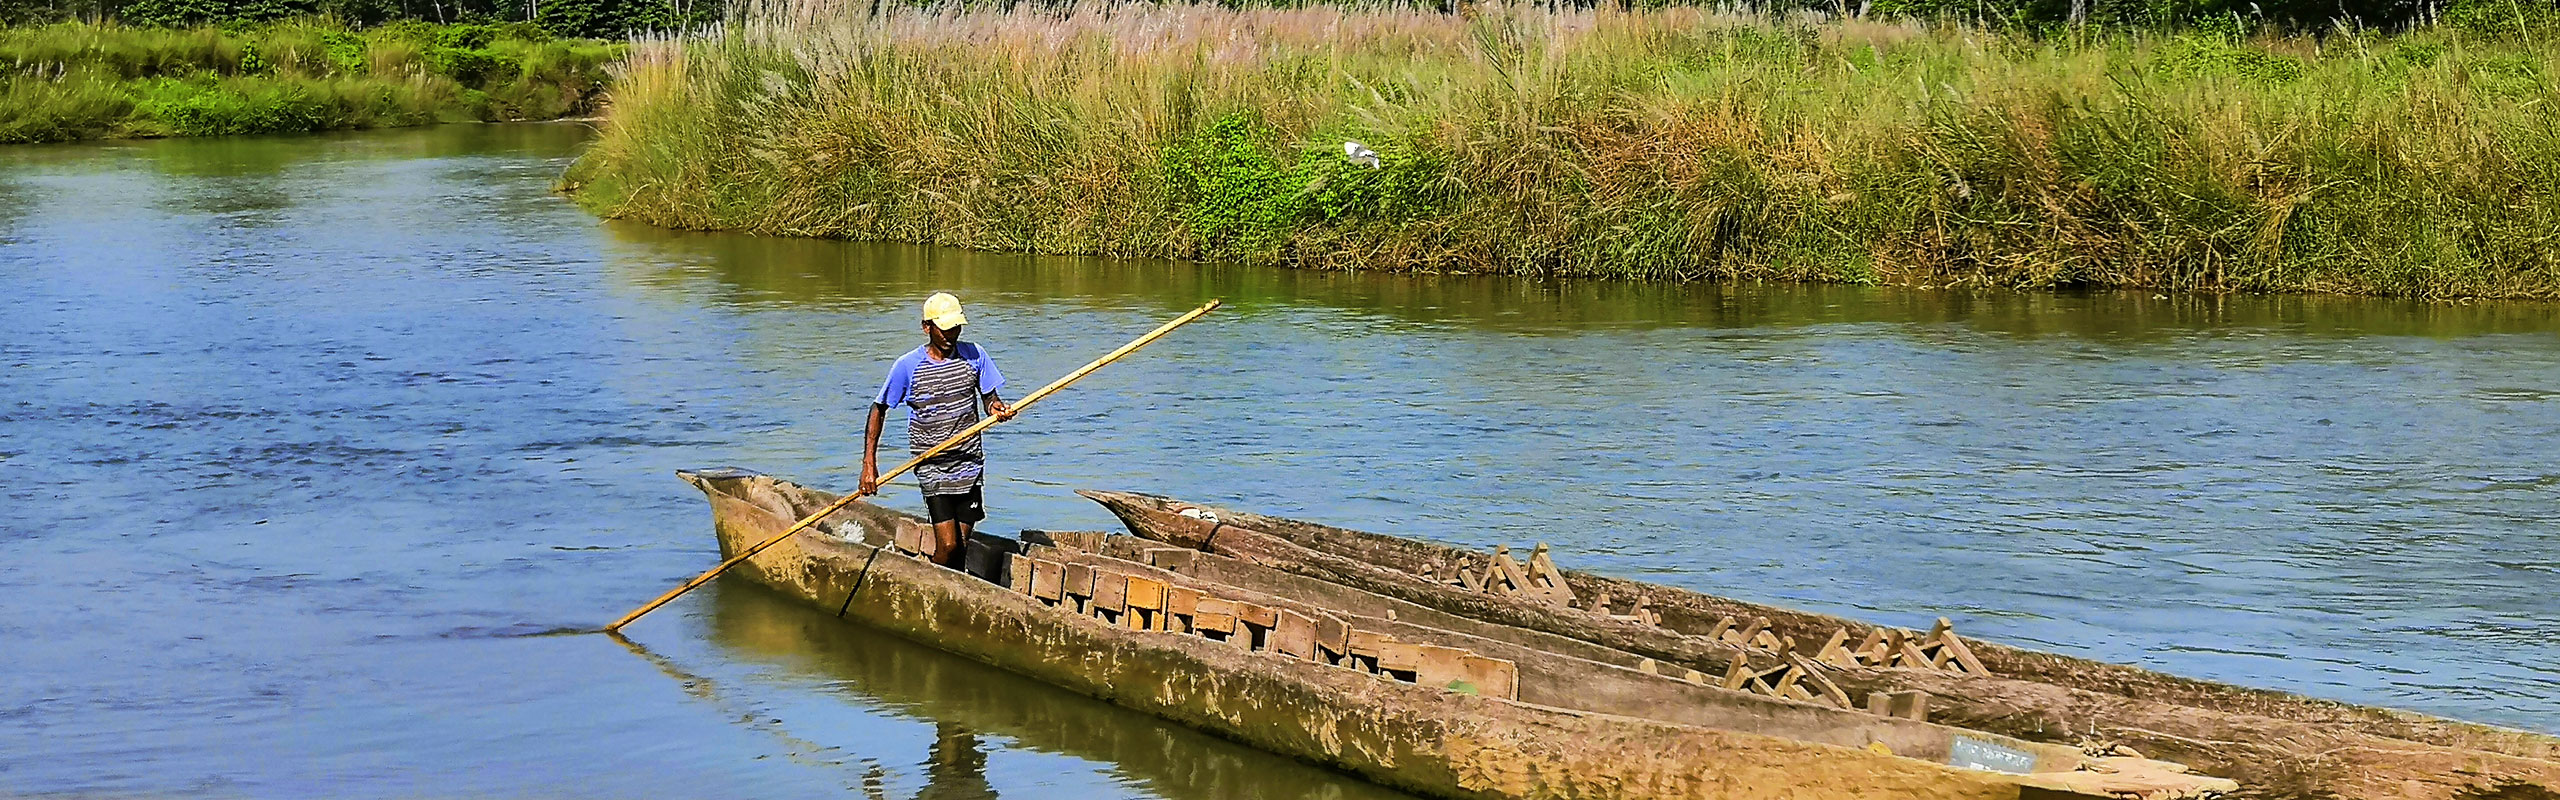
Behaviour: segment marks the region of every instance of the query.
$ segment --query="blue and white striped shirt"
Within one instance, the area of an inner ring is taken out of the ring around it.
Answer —
[[[1005,381],[983,349],[974,343],[962,342],[956,345],[953,358],[937,360],[922,346],[898,359],[874,402],[887,407],[909,407],[908,432],[911,452],[921,453],[980,421],[979,396],[995,392]],[[979,437],[973,436],[914,469],[925,495],[965,494],[982,483],[984,455]]]

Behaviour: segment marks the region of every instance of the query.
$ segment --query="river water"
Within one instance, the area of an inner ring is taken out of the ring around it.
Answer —
[[[1392,797],[1391,793],[832,621],[746,585],[718,583],[633,625],[631,649],[589,630],[717,560],[702,500],[672,470],[729,463],[841,488],[855,475],[862,413],[890,358],[917,344],[913,307],[930,290],[954,290],[1018,395],[1211,296],[1230,308],[1083,382],[990,436],[992,528],[1106,529],[1113,521],[1070,489],[1127,488],[1475,546],[1551,542],[1563,564],[1909,626],[1943,615],[1974,636],[2328,697],[2560,732],[2560,306],[1767,286],[1675,287],[1420,276],[1359,276],[668,232],[595,220],[548,190],[584,137],[577,126],[467,126],[299,138],[158,141],[0,149],[0,632],[0,794],[226,797]]]

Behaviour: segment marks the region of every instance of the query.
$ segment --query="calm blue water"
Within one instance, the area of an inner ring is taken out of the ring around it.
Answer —
[[[584,134],[572,126],[454,126],[309,138],[139,142],[0,150],[0,464],[8,470],[0,562],[0,793],[218,797],[1162,796],[1370,797],[1382,791],[826,620],[745,586],[715,586],[632,626],[639,653],[598,635],[527,635],[599,625],[716,560],[702,502],[671,470],[732,463],[828,486],[851,484],[865,403],[890,358],[916,344],[912,306],[933,289],[954,290],[1020,394],[1213,295],[1233,307],[1080,384],[991,436],[993,528],[1108,528],[1112,520],[1070,488],[1128,488],[1476,546],[1550,541],[1564,564],[1911,626],[1944,614],[1974,636],[2310,694],[2560,732],[2560,350],[2560,306],[2338,300],[1980,293],[1839,287],[1678,287],[1302,273],[673,233],[599,222],[548,190]]]

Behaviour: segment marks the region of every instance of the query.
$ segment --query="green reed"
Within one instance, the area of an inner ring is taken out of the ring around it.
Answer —
[[[586,40],[553,40],[527,25],[437,26],[407,22],[360,32],[325,22],[297,21],[238,29],[158,29],[75,23],[0,30],[0,143],[115,137],[297,132],[470,120],[551,119],[587,111],[604,86],[606,65],[619,58],[624,45]]]
[[[1632,12],[1485,7],[1457,16],[1395,8],[1085,5],[1057,12],[840,7],[827,0],[763,0],[742,23],[711,35],[640,40],[617,71],[605,132],[563,182],[600,213],[674,227],[937,243],[987,249],[1226,260],[1305,267],[1680,279],[2362,293],[2436,297],[2560,297],[2560,49],[2537,27],[2489,38],[2445,28],[2388,36],[2345,31],[2322,39],[2086,31],[2035,36],[1914,23],[1764,17],[1687,8]],[[1382,156],[1378,169],[1345,159],[1344,141],[1360,140]]]

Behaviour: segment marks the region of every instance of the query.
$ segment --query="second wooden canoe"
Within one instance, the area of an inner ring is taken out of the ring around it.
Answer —
[[[2521,731],[2191,679],[2125,666],[1972,641],[1982,673],[1852,666],[1824,669],[1851,694],[1920,690],[1932,695],[1932,719],[2034,741],[2073,743],[2092,738],[2229,777],[2266,796],[2412,798],[2553,797],[2560,784],[2560,739]],[[1487,554],[1443,545],[1129,492],[1081,491],[1115,513],[1135,535],[1404,600],[1461,618],[1573,640],[1709,673],[1721,672],[1732,659],[1779,656],[1768,649],[1709,636],[1728,620],[1750,620],[1797,649],[1810,650],[1841,635],[1855,642],[1881,631],[1873,624],[1571,570],[1559,571],[1584,602],[1605,592],[1623,609],[1641,602],[1659,618],[1633,619],[1563,603],[1473,589],[1434,576],[1492,568]]]

